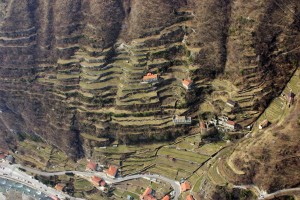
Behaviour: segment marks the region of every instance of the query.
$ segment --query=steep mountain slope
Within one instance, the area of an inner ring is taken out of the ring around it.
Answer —
[[[247,118],[253,121],[260,113],[269,101],[283,87],[298,63],[299,49],[299,1],[268,0],[251,2],[236,0],[179,0],[175,1],[153,0],[146,1],[130,0],[58,0],[52,1],[30,0],[5,0],[0,2],[0,60],[0,107],[2,111],[0,123],[3,143],[15,144],[14,140],[21,131],[38,135],[75,157],[82,156],[96,146],[102,145],[101,141],[107,142],[105,138],[117,139],[124,143],[146,141],[150,139],[166,140],[188,131],[190,127],[173,125],[171,117],[175,114],[197,116],[201,102],[211,91],[213,80],[229,81],[237,92],[226,91],[230,97],[238,101],[242,108],[241,112],[255,111]],[[141,84],[142,76],[149,72],[160,73],[162,80],[159,84]],[[183,78],[192,78],[195,84],[194,89],[188,92],[180,85]]]

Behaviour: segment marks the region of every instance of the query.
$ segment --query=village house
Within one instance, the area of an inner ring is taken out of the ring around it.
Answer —
[[[97,167],[97,164],[94,162],[90,160],[91,161],[88,161],[86,168],[87,171],[96,171]]]
[[[167,195],[163,197],[162,200],[170,200],[170,196],[168,195]]]
[[[65,186],[64,184],[59,183],[55,185],[55,189],[58,191],[62,191],[61,192],[64,190]]]
[[[187,181],[183,181],[185,182],[181,183],[180,188],[181,186],[181,192],[183,192],[187,191],[191,189],[191,186],[189,182]]]
[[[188,90],[190,90],[192,88],[193,82],[192,80],[187,79],[183,79],[182,82],[183,87]]]
[[[3,154],[0,154],[0,161],[5,161],[5,157],[7,157]]]
[[[228,100],[226,103],[227,106],[228,104],[228,106],[233,108],[237,107],[237,102],[236,102],[232,100]]]
[[[295,95],[291,90],[288,95],[288,106],[290,107],[292,104],[293,106]]]
[[[150,188],[151,187],[147,187],[143,194],[141,195],[140,196],[140,200],[155,200],[157,199],[153,196],[155,195],[155,191]]]
[[[92,179],[91,177],[92,182],[95,186],[99,186],[102,180],[100,177],[96,176],[92,176]]]
[[[143,77],[143,82],[150,83],[157,82],[159,77],[157,74],[148,73],[148,74]]]
[[[107,171],[106,169],[106,172],[107,176],[111,178],[115,178],[116,177],[118,172],[118,168],[115,166],[111,165]]]
[[[192,122],[191,117],[181,116],[175,115],[177,116],[173,116],[173,121],[175,125],[190,125]]]
[[[228,120],[227,120],[224,125],[225,126],[230,129],[233,130],[237,129],[237,125],[234,121]]]
[[[51,199],[54,200],[59,200],[61,199],[55,196],[51,196]]]
[[[269,121],[266,119],[259,124],[259,129],[261,129],[265,128],[269,125]]]
[[[193,196],[190,194],[186,197],[186,200],[194,200]]]

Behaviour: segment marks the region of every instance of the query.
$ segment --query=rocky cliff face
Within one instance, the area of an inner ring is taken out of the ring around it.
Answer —
[[[284,1],[278,0],[269,0],[250,2],[239,0],[174,0],[170,1],[158,0],[139,1],[135,0],[58,0],[52,1],[30,0],[2,0],[0,4],[0,107],[2,111],[0,116],[1,142],[12,144],[20,131],[39,135],[73,156],[83,155],[95,141],[106,138],[115,138],[123,142],[145,141],[150,138],[159,140],[168,139],[189,130],[187,127],[174,127],[171,118],[174,114],[198,115],[194,107],[205,97],[207,84],[212,80],[220,77],[224,80],[229,80],[240,90],[236,98],[244,111],[263,108],[265,103],[284,86],[292,71],[298,65],[300,20],[299,2],[295,0]],[[147,72],[160,73],[163,81],[155,85],[140,83],[142,78]],[[180,81],[184,78],[192,78],[196,84],[193,91],[183,89]]]

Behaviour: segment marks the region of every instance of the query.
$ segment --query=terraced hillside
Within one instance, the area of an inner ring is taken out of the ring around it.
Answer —
[[[274,0],[262,1],[257,4],[234,0],[230,1],[208,0],[201,1],[191,0],[153,0],[142,2],[135,0],[58,0],[49,2],[38,0],[6,0],[0,2],[0,107],[1,111],[0,124],[2,137],[0,142],[14,149],[19,134],[23,132],[41,137],[72,156],[92,155],[93,147],[104,147],[114,140],[124,144],[143,142],[151,140],[168,140],[188,132],[192,129],[197,132],[198,115],[207,112],[218,115],[223,112],[224,104],[229,99],[237,100],[241,108],[238,113],[224,111],[227,114],[235,114],[238,122],[246,126],[254,121],[261,113],[273,97],[277,95],[283,88],[298,64],[299,48],[299,2],[295,0],[284,1]],[[172,119],[173,115],[191,116],[194,120],[192,126],[174,126]],[[142,83],[143,76],[148,73],[158,74],[160,78],[157,83]],[[185,90],[181,83],[182,79],[191,79],[194,83],[193,90]]]

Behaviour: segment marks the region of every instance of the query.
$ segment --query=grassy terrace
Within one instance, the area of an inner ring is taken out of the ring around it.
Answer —
[[[99,138],[95,136],[84,133],[79,134],[84,138],[90,140],[101,142],[105,142],[109,140],[106,138]]]
[[[57,61],[58,64],[63,65],[69,65],[77,63],[79,63],[79,60],[74,58],[75,59],[70,59],[66,60],[60,59]]]
[[[175,148],[171,148],[165,147],[159,150],[158,155],[163,156],[169,156],[176,159],[186,161],[190,163],[195,163],[200,164],[207,160],[209,157],[204,155],[200,155],[196,153],[188,151],[180,150],[176,150]]]
[[[282,93],[279,97],[274,98],[270,105],[268,107],[260,117],[257,122],[259,123],[266,119],[272,123],[274,124],[279,122],[282,119],[289,113],[289,109],[290,109],[287,104],[287,97],[288,93],[292,90],[296,95],[299,94],[300,90],[300,83],[299,85],[300,80],[299,76],[300,70],[298,69],[293,76],[290,81],[284,89]]]
[[[111,80],[103,82],[97,83],[93,83],[87,84],[89,83],[80,82],[80,84],[79,84],[81,88],[89,90],[99,89],[103,89],[107,87],[115,87],[117,86],[118,80],[114,79],[111,79]]]
[[[77,78],[78,79],[80,75],[78,74],[57,74],[57,79],[76,79]]]

